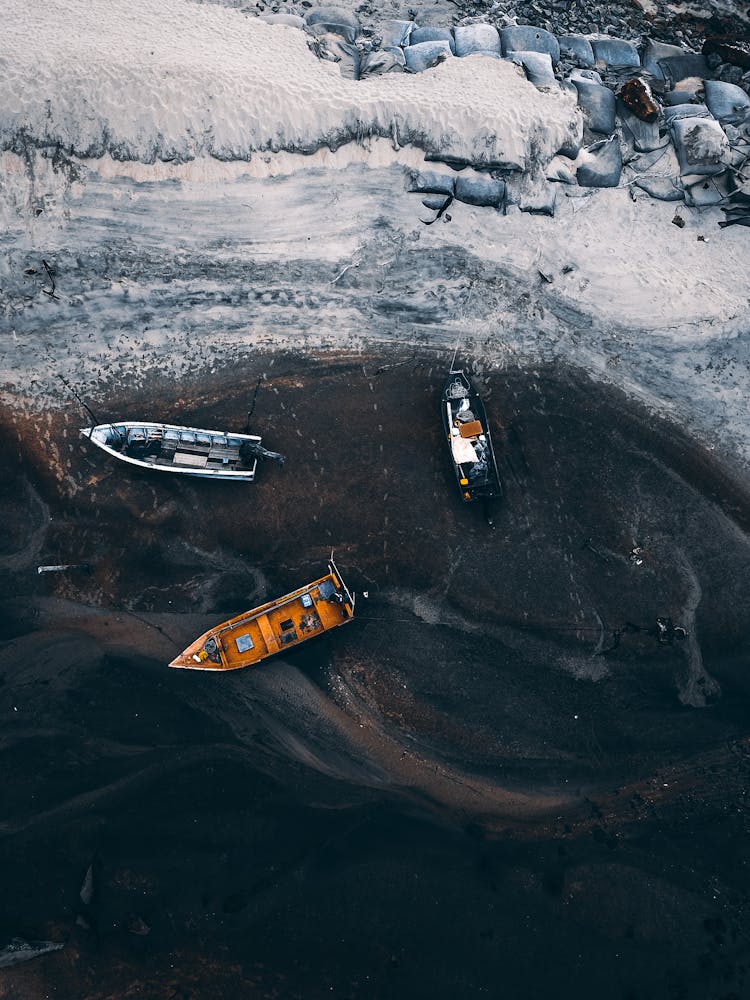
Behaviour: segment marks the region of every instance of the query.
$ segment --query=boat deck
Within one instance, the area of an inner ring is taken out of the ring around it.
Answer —
[[[344,586],[334,574],[329,575],[280,599],[233,618],[204,634],[173,661],[169,666],[207,670],[231,670],[251,665],[344,623],[353,617],[353,600]]]

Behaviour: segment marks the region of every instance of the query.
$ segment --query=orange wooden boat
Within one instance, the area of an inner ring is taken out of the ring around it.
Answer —
[[[266,658],[291,648],[315,636],[352,620],[355,600],[343,581],[331,557],[326,575],[278,599],[241,614],[204,633],[170,663],[169,667],[204,670],[233,670],[253,665]]]

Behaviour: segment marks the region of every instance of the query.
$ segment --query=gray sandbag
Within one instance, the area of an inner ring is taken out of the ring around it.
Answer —
[[[504,180],[474,172],[470,173],[458,173],[456,178],[455,191],[456,200],[475,206],[500,208],[504,204],[506,188]]]
[[[433,67],[448,58],[452,57],[451,46],[445,41],[428,41],[406,47],[404,51],[406,66],[409,71],[415,73],[424,71]]]
[[[724,174],[703,178],[697,182],[686,186],[684,194],[686,206],[701,208],[715,206],[723,203],[730,193],[730,189],[727,171]]]
[[[622,160],[618,136],[614,135],[607,139],[593,144],[585,149],[585,155],[576,172],[576,178],[579,185],[589,187],[616,187],[619,182],[622,170]]]
[[[411,34],[409,44],[412,45],[430,41],[447,41],[453,53],[455,53],[455,42],[451,30],[432,26],[426,26],[422,27],[416,27]]]
[[[603,81],[601,76],[595,69],[575,68],[570,73],[568,79],[574,83],[578,80],[584,80],[596,83],[602,85]]]
[[[456,177],[455,172],[446,170],[435,170],[413,171],[410,176],[409,192],[430,193],[448,195],[453,195],[455,191]]]
[[[633,44],[623,39],[613,38],[593,39],[591,43],[596,63],[602,62],[607,68],[617,69],[621,68],[640,67],[640,60],[637,50]]]
[[[572,161],[568,158],[557,154],[549,163],[546,170],[545,176],[548,181],[570,185],[576,185],[577,181],[573,169]]]
[[[492,25],[480,23],[466,26],[458,26],[453,29],[455,42],[455,52],[457,56],[462,57],[476,53],[494,53],[500,56],[501,52],[500,37],[496,28]]]
[[[705,57],[698,53],[686,53],[686,54],[659,60],[666,82],[673,87],[684,80],[693,79],[704,79],[708,73],[708,67]]]
[[[582,35],[578,34],[570,34],[557,37],[561,56],[574,60],[580,65],[587,67],[593,67],[595,61],[592,47],[589,39]]]
[[[305,25],[304,19],[300,16],[292,14],[282,13],[273,13],[269,14],[262,14],[259,19],[266,23],[294,27],[300,29],[304,29]]]
[[[664,107],[662,113],[664,120],[667,125],[678,119],[692,117],[700,117],[707,118],[711,117],[711,113],[705,104],[700,103],[698,104],[682,104]]]
[[[583,135],[584,131],[582,115],[571,116],[567,126],[566,135],[556,153],[574,160],[580,151],[583,144]]]
[[[549,55],[553,64],[557,64],[560,59],[560,46],[555,36],[544,29],[525,25],[519,25],[503,28],[500,34],[503,55],[508,56],[514,52],[530,52],[545,53]]]
[[[662,176],[644,176],[634,179],[634,185],[643,190],[653,198],[663,201],[681,201],[685,195],[682,186],[677,178]]]
[[[379,50],[370,52],[363,55],[360,60],[360,79],[392,73],[405,72],[405,58],[402,48],[382,48]]]
[[[575,79],[573,82],[578,93],[578,103],[583,112],[585,122],[592,131],[609,135],[614,131],[615,125],[616,101],[614,93],[605,86],[582,79]]]
[[[661,59],[680,57],[686,54],[686,50],[677,45],[665,43],[648,39],[643,55],[642,62],[643,68],[647,70],[656,80],[661,81],[665,80],[664,72],[660,64]]]
[[[706,103],[713,116],[723,124],[732,124],[737,125],[750,120],[750,96],[740,87],[730,83],[716,80],[704,80]]]
[[[515,174],[507,178],[506,189],[506,204],[517,206],[521,212],[550,216],[554,215],[558,186],[544,178],[537,177],[527,174]]]
[[[557,83],[552,66],[552,61],[549,54],[535,51],[522,51],[511,51],[506,58],[522,66],[529,81],[537,87],[554,87]]]
[[[381,38],[381,48],[389,48],[404,47],[409,44],[411,35],[416,26],[415,22],[411,21],[396,19],[387,19],[378,26],[377,32]]]
[[[714,118],[681,118],[673,121],[670,126],[674,144],[680,166],[680,175],[710,175],[723,172],[726,165],[725,160],[729,151],[728,141],[719,123]]]
[[[318,57],[338,64],[339,71],[343,77],[356,80],[360,79],[360,65],[361,55],[357,46],[346,41],[342,36],[332,33],[318,34],[311,43]]]
[[[619,98],[617,104],[617,113],[624,129],[632,135],[634,149],[639,152],[648,152],[663,147],[668,140],[664,139],[660,134],[658,122],[646,122],[638,118]]]
[[[333,7],[325,7],[308,11],[305,20],[307,27],[315,34],[322,34],[331,33],[339,35],[349,42],[353,44],[359,31],[359,23],[357,17],[352,13]]]
[[[677,88],[660,95],[665,106],[678,106],[693,103],[697,103],[696,92],[694,89],[684,90]]]
[[[422,204],[429,209],[436,211],[441,211],[446,208],[449,203],[452,199],[452,195],[436,194],[426,194],[422,199]]]

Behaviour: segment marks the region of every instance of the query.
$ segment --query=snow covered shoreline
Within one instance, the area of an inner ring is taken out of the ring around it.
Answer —
[[[561,185],[554,218],[454,203],[439,221],[409,189],[410,172],[429,168],[424,151],[485,164],[501,160],[527,170],[546,165],[570,132],[577,111],[568,94],[537,91],[510,63],[479,57],[456,59],[418,75],[352,82],[310,52],[301,32],[220,7],[169,0],[155,11],[143,2],[119,7],[60,0],[42,11],[10,3],[0,94],[0,215],[4,228],[0,269],[1,380],[6,405],[68,405],[58,373],[92,386],[113,379],[137,382],[153,371],[176,378],[257,350],[358,350],[369,344],[448,346],[461,340],[490,365],[561,359],[598,374],[749,463],[750,444],[745,402],[749,380],[747,228],[718,229],[720,212],[657,201],[632,188],[589,190]],[[53,268],[56,284],[53,298],[42,260]]]

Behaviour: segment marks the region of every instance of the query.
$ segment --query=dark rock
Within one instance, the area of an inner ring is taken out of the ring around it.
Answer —
[[[659,107],[655,101],[649,85],[641,77],[635,77],[626,82],[620,89],[618,95],[627,108],[639,119],[644,122],[653,123],[659,118]]]
[[[703,53],[708,57],[717,57],[720,62],[726,62],[746,70],[750,69],[750,41],[740,40],[733,36],[727,35],[714,35],[706,38],[702,48]]]

